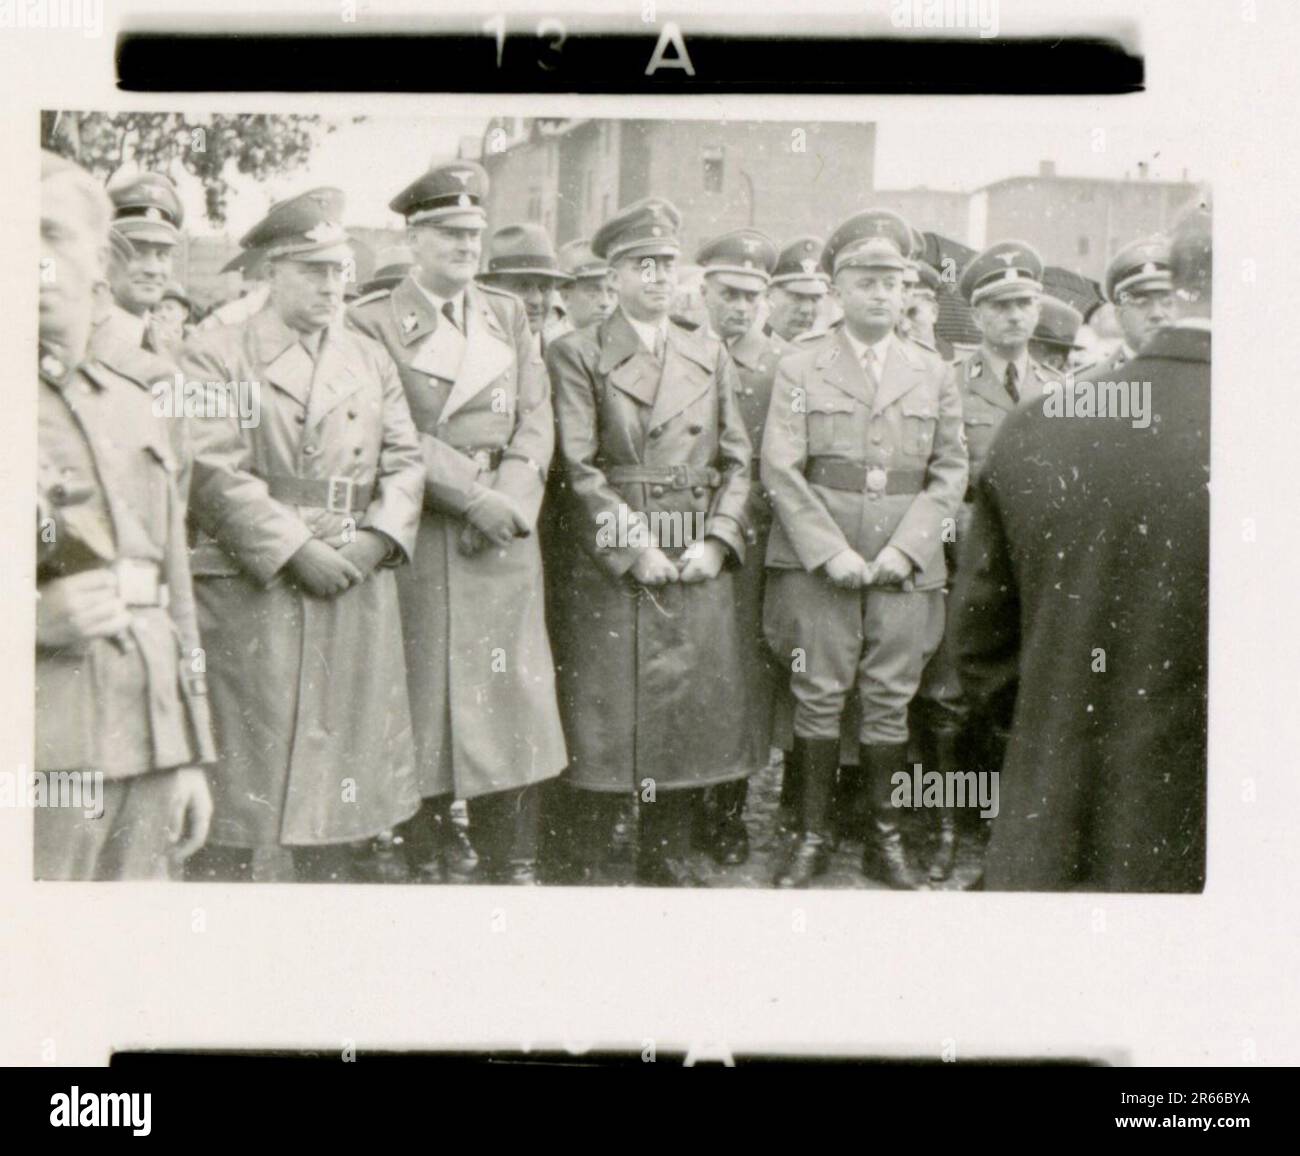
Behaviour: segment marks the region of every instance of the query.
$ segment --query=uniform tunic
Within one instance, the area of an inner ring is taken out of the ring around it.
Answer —
[[[738,562],[744,559],[751,450],[736,398],[735,372],[720,343],[675,321],[668,324],[663,363],[646,348],[620,309],[605,321],[565,336],[549,347],[547,362],[554,388],[560,445],[570,504],[569,524],[576,540],[571,576],[556,592],[562,703],[571,755],[569,779],[581,788],[625,792],[649,778],[661,789],[700,787],[741,778],[752,771],[744,732],[745,654],[739,639],[732,564],[706,583],[644,587],[628,574],[640,551],[633,538],[616,536],[634,514],[679,516],[676,526],[719,539]],[[676,561],[685,550],[661,539],[660,548]],[[611,545],[597,535],[603,527],[616,533]]]
[[[270,305],[245,322],[195,336],[180,355],[186,382],[204,382],[210,410],[192,422],[196,450],[190,514],[198,532],[193,564],[221,758],[211,842],[238,847],[321,844],[367,838],[412,815],[418,804],[394,571],[381,565],[360,585],[330,599],[307,595],[284,569],[291,556],[314,536],[337,546],[361,528],[382,531],[409,558],[418,522],[421,481],[419,446],[394,368],[381,346],[336,323],[325,330],[315,359]],[[268,479],[307,478],[321,488],[334,478],[335,509],[325,494],[272,498]],[[261,399],[258,424],[241,429],[237,399],[228,395],[241,382]],[[348,481],[373,492],[350,508],[344,504]]]
[[[777,514],[767,552],[766,631],[774,652],[791,663],[795,735],[817,739],[838,738],[848,696],[856,685],[861,713],[859,737],[863,743],[897,743],[907,740],[906,709],[921,680],[926,622],[946,580],[942,535],[965,491],[967,472],[958,392],[937,355],[909,341],[892,337],[879,383],[869,378],[843,327],[781,360],[762,447],[762,476]],[[897,586],[845,591],[831,584],[821,567],[848,547],[870,562],[888,544],[900,550],[914,564],[910,591]],[[856,490],[843,480],[860,474]]]
[[[546,628],[542,565],[537,532],[468,556],[459,548],[467,505],[482,486],[514,498],[535,531],[554,442],[554,424],[546,376],[521,303],[508,293],[471,283],[464,292],[466,332],[461,336],[410,276],[390,291],[382,290],[353,302],[350,323],[384,343],[397,366],[423,448],[423,510],[414,563],[399,581],[421,795],[473,798],[555,777],[565,766],[566,753],[556,697],[555,674]]]
[[[737,373],[737,402],[752,448],[751,466],[752,482],[748,512],[747,546],[745,563],[735,574],[736,605],[740,647],[744,655],[740,671],[745,682],[745,731],[751,768],[759,769],[768,763],[772,738],[774,711],[785,682],[786,666],[776,662],[762,632],[766,550],[772,522],[771,504],[758,478],[760,449],[778,363],[793,348],[786,340],[754,328],[727,348]]]

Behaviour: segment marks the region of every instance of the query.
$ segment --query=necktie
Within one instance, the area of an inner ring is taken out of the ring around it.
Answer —
[[[1016,367],[1014,363],[1008,363],[1005,372],[1005,387],[1013,402],[1018,404],[1020,397],[1017,382],[1018,375]]]
[[[878,384],[879,378],[877,370],[877,355],[874,347],[869,346],[866,350],[863,359],[864,369],[869,382],[874,386]]]
[[[444,303],[441,310],[442,314],[452,325],[456,330],[461,331],[461,327],[456,316],[456,310],[453,302],[449,300]]]
[[[656,331],[654,354],[657,360],[662,364],[665,358],[666,350],[666,333],[662,328]]]

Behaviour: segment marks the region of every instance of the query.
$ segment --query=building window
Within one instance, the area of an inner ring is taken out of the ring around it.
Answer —
[[[540,189],[535,186],[530,188],[528,198],[527,216],[529,220],[535,222],[540,221],[542,209],[542,199]]]
[[[1090,252],[1090,240],[1088,236],[1079,236],[1077,246],[1079,256],[1087,256]]]
[[[723,151],[721,146],[706,146],[703,153],[703,187],[706,192],[720,192],[723,187]]]
[[[610,219],[611,214],[611,195],[607,191],[602,198],[602,221]]]

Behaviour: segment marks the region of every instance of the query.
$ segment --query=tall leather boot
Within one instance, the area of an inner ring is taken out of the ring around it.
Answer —
[[[830,852],[828,825],[830,799],[839,759],[839,739],[805,739],[795,736],[791,759],[798,768],[800,787],[800,833],[774,877],[774,886],[783,889],[804,888],[828,869]]]
[[[801,789],[797,764],[792,751],[787,749],[782,752],[781,785],[778,808],[778,827],[781,833],[790,836],[797,836],[800,823],[800,805]]]
[[[942,882],[950,877],[955,866],[958,846],[957,810],[946,806],[940,809],[938,843],[934,857],[930,863],[928,875],[931,882]],[[935,769],[942,775],[959,771],[958,760],[958,744],[960,732],[956,727],[948,725],[935,727],[934,734]]]
[[[893,777],[897,772],[907,772],[907,744],[864,744],[860,746],[860,765],[867,768],[869,798],[871,805],[871,822],[862,864],[864,874],[887,883],[891,888],[906,890],[920,889],[924,882],[911,862],[902,837],[898,811],[892,804]]]

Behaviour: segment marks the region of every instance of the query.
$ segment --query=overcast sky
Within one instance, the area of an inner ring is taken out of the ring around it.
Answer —
[[[1089,124],[1065,130],[1057,122],[1019,119],[1013,124],[993,123],[976,135],[967,124],[878,122],[875,185],[883,190],[919,186],[967,191],[1007,176],[1034,174],[1041,159],[1055,160],[1058,174],[1117,178],[1136,175],[1139,161],[1147,161],[1151,179],[1179,180],[1186,169],[1190,180],[1207,179],[1211,158],[1204,154],[1208,144],[1195,126],[1110,125],[1100,150]],[[462,135],[482,136],[485,119],[370,118],[358,124],[346,123],[323,139],[309,166],[263,185],[239,177],[230,200],[226,231],[238,238],[260,218],[273,201],[315,185],[338,185],[348,196],[347,225],[395,228],[401,221],[387,209],[387,202],[434,159],[453,156]],[[182,188],[192,232],[214,232],[203,217],[201,192],[193,182]],[[671,188],[657,191],[671,198]]]

